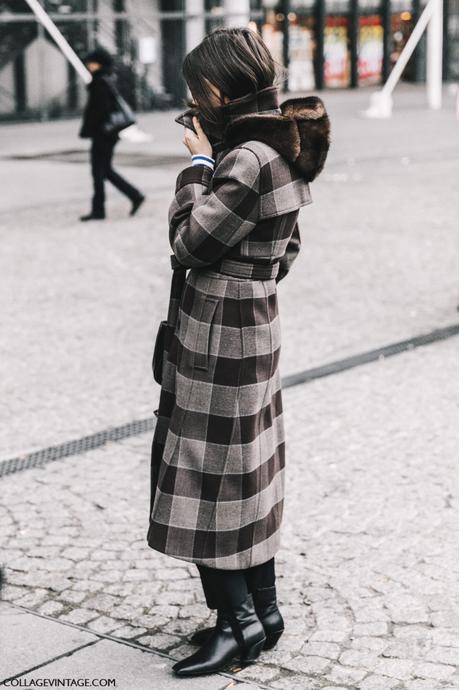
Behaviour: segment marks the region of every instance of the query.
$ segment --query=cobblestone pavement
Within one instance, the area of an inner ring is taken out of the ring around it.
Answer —
[[[457,430],[459,426],[457,383],[459,376],[458,340],[454,339],[284,392],[288,438],[287,502],[283,546],[278,558],[279,592],[288,629],[275,651],[263,654],[260,662],[235,676],[277,690],[357,689],[362,690],[449,690],[459,687],[459,602]],[[1,480],[0,532],[8,581],[4,598],[29,609],[166,652],[176,659],[192,651],[185,638],[208,619],[194,566],[153,553],[146,544],[149,435],[145,435]]]
[[[459,338],[453,339],[285,391],[288,457],[286,518],[278,571],[280,597],[288,628],[275,651],[263,654],[260,664],[235,674],[237,679],[277,690],[448,690],[459,687],[458,430]],[[153,334],[164,311],[169,279],[166,210],[178,165],[127,168],[125,174],[148,191],[148,202],[135,219],[126,221],[126,204],[113,193],[110,197],[111,222],[81,226],[74,219],[86,209],[89,186],[86,167],[67,162],[0,160],[6,178],[0,208],[2,330],[1,335],[0,460],[150,415],[158,398],[149,370]],[[457,238],[457,127],[448,98],[446,111],[434,114],[421,110],[422,92],[408,89],[397,95],[398,110],[390,123],[361,120],[356,112],[368,104],[368,94],[325,94],[334,122],[334,144],[328,169],[313,188],[315,203],[302,212],[303,250],[291,276],[279,289],[283,336],[282,372],[286,374],[457,322],[459,246]],[[8,568],[4,598],[28,609],[180,657],[190,652],[186,636],[208,618],[194,567],[153,553],[146,545],[150,435],[143,435],[0,480],[0,560]],[[75,123],[1,127],[0,155],[75,148]],[[150,151],[181,153],[168,113],[145,117],[144,126],[158,132]]]

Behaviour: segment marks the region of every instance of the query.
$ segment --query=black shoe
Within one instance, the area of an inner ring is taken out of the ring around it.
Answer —
[[[266,634],[266,641],[264,647],[265,650],[272,649],[277,643],[284,631],[284,621],[277,604],[276,590],[275,586],[267,588],[262,588],[255,591],[254,598],[256,612],[262,623]]]
[[[235,658],[244,666],[255,662],[262,650],[265,642],[265,636],[263,628],[256,614],[251,594],[237,607],[220,614],[216,625],[211,634],[197,652],[172,666],[174,673],[180,677],[199,676],[218,672],[224,668]]]
[[[263,625],[266,636],[266,640],[264,646],[265,650],[272,649],[277,643],[284,631],[284,622],[277,605],[276,592],[276,587],[271,587],[257,590],[253,594],[253,598],[257,615]],[[202,645],[210,636],[213,632],[214,628],[208,627],[194,633],[189,640],[191,644]],[[221,613],[217,613],[217,621]]]
[[[134,216],[137,212],[140,207],[144,202],[145,201],[145,197],[144,195],[140,195],[137,199],[132,202],[132,208],[131,206],[130,216]]]
[[[105,219],[105,214],[94,213],[90,213],[88,214],[80,217],[80,221],[85,222],[93,220],[101,220]]]

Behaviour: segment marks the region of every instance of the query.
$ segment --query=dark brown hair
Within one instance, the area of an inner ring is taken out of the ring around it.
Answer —
[[[208,82],[219,88],[222,95],[232,100],[273,85],[276,75],[276,65],[266,45],[258,34],[247,28],[228,28],[214,30],[203,39],[201,43],[186,55],[183,65],[183,74],[189,88],[203,116],[210,121],[218,121],[218,112],[212,104],[211,99],[212,94]]]

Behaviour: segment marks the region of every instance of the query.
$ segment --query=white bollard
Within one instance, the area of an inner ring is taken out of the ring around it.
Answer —
[[[427,54],[426,69],[427,97],[430,108],[436,110],[440,109],[442,105],[442,69],[443,47],[443,0],[434,0],[434,10],[427,28]]]

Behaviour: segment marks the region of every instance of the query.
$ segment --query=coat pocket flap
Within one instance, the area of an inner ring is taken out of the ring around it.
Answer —
[[[194,362],[195,369],[208,370],[209,365],[210,343],[213,322],[219,300],[215,298],[207,297],[204,300],[198,332]]]

